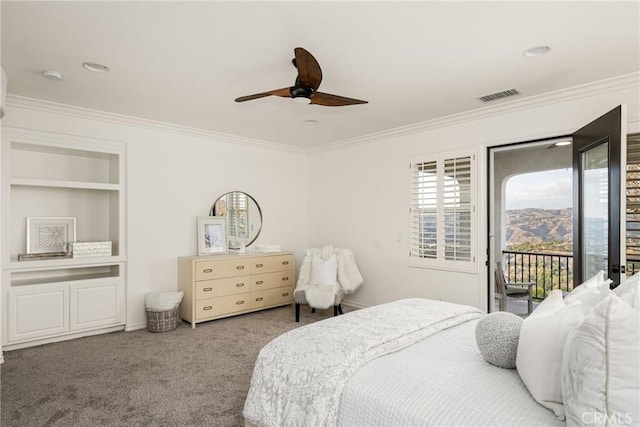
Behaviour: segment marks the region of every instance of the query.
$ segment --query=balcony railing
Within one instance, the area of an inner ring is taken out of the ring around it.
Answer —
[[[532,290],[534,299],[541,300],[545,298],[551,290],[558,289],[569,292],[573,289],[573,255],[564,253],[539,253],[516,251],[503,251],[503,263],[507,282],[535,282],[536,286]],[[630,276],[640,271],[640,258],[628,257],[626,265],[626,275]]]
[[[573,258],[572,254],[560,253],[539,253],[515,251],[503,251],[503,264],[505,268],[505,277],[508,282],[535,282],[536,286],[532,288],[532,293],[535,300],[543,300],[552,290],[557,289],[568,292],[573,289]]]

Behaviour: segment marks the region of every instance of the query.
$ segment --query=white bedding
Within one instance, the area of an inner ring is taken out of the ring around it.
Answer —
[[[482,358],[475,344],[475,327],[477,319],[450,328],[428,337],[409,347],[373,360],[359,369],[344,387],[338,410],[338,425],[345,426],[565,426],[564,422],[557,419],[552,412],[538,404],[528,392],[515,369],[502,369],[489,364]]]
[[[276,338],[262,349],[256,362],[250,387],[243,411],[246,420],[261,426],[336,426],[339,401],[344,385],[358,368],[380,356],[402,349],[440,331],[482,316],[480,311],[472,307],[423,299],[406,299],[353,312],[292,330]]]

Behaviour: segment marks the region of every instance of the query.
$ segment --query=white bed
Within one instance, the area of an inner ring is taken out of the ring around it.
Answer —
[[[565,426],[564,422],[558,420],[552,412],[538,404],[531,396],[515,369],[503,369],[487,363],[480,354],[475,343],[475,328],[477,321],[473,320],[442,331],[400,351],[377,358],[360,368],[347,383],[342,393],[338,414],[338,426],[503,426]]]
[[[482,425],[501,426],[565,425],[552,412],[538,404],[530,395],[515,369],[503,369],[489,364],[482,358],[475,344],[475,326],[482,313],[475,308],[421,299],[408,299],[360,310],[293,330],[274,340],[263,349],[258,358],[243,413],[248,425],[271,426],[333,426],[447,426]]]

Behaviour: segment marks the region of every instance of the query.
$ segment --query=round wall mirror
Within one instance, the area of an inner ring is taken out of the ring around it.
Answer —
[[[236,250],[247,247],[253,243],[260,233],[262,222],[262,215],[261,210],[254,198],[243,192],[237,191],[233,191],[223,195],[214,202],[210,212],[210,216],[221,216],[226,217],[226,232],[229,249]]]

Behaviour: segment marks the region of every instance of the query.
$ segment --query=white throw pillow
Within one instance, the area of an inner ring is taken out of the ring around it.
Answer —
[[[320,256],[314,255],[312,259],[310,285],[337,285],[337,260],[335,254],[324,260]]]
[[[613,291],[615,294],[632,307],[636,309],[640,309],[640,272],[634,275],[623,282],[617,287]]]
[[[640,312],[632,307],[612,293],[592,310],[584,319],[568,336],[564,351],[561,376],[564,405],[568,426],[601,425],[640,425],[640,368],[639,364],[640,354]]]
[[[584,314],[586,315],[594,307],[610,294],[610,285],[612,281],[605,278],[605,271],[601,271],[575,288],[568,294],[564,297],[565,303],[570,304],[574,302],[579,301],[584,304]]]
[[[488,314],[478,321],[475,332],[476,342],[478,349],[485,360],[490,363],[501,368],[512,369],[516,367],[516,359],[518,342],[520,330],[523,321],[522,318],[512,313],[503,311],[499,311]]]
[[[521,329],[517,348],[516,365],[519,374],[526,387],[537,402],[554,412],[559,418],[563,419],[564,415],[560,377],[563,347],[568,333],[584,318],[582,303],[578,301],[570,305],[565,304],[560,290],[553,290],[528,318],[524,320]]]

